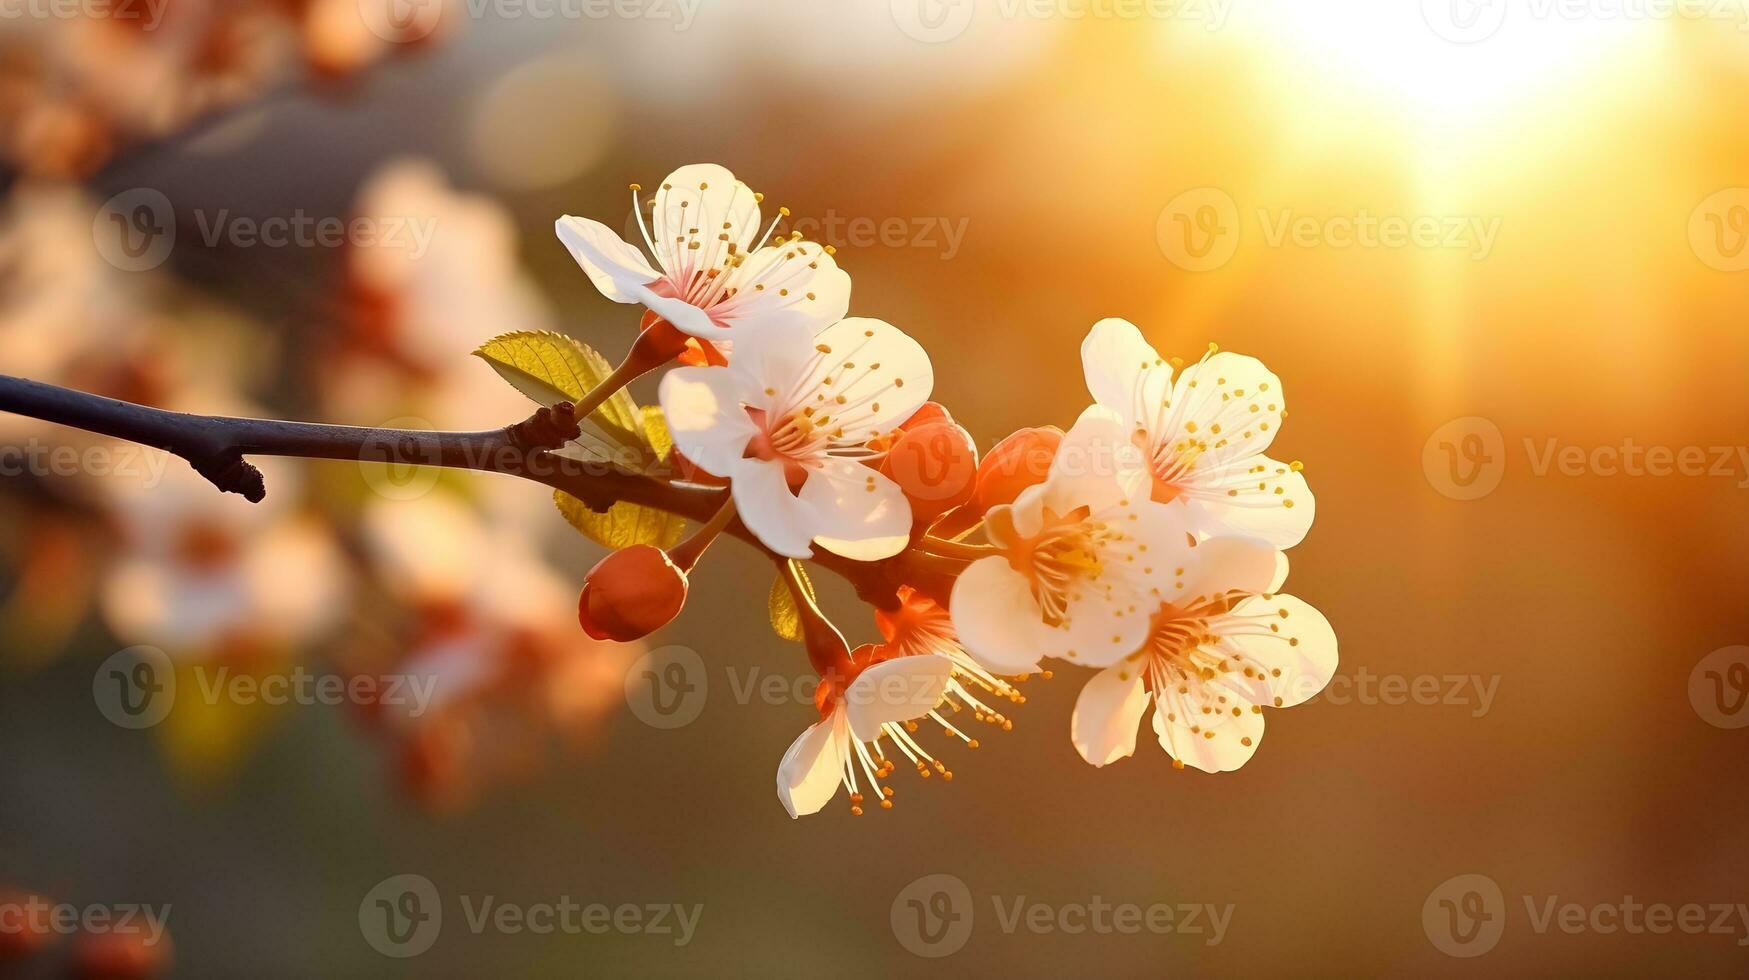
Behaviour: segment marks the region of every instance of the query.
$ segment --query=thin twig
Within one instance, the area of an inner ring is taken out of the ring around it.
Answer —
[[[538,410],[526,420],[500,429],[470,432],[393,429],[203,415],[169,411],[12,376],[0,375],[0,409],[161,449],[181,457],[222,491],[238,493],[255,503],[267,492],[261,472],[243,457],[260,455],[438,466],[501,474],[537,482],[570,494],[598,512],[623,502],[654,508],[703,524],[723,511],[727,490],[684,484],[622,468],[608,462],[582,460],[552,453],[578,435],[576,407],[567,402]],[[883,608],[896,608],[898,587],[941,578],[940,560],[909,550],[883,562],[856,562],[821,551],[811,560],[849,580],[863,599]],[[771,555],[738,519],[726,530]]]

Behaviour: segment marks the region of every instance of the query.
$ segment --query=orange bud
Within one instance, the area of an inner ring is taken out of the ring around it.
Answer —
[[[625,642],[641,638],[672,621],[684,605],[688,589],[687,574],[673,563],[663,550],[647,544],[638,544],[617,551],[605,557],[587,573],[579,601],[579,620],[584,630],[594,639]]]
[[[1027,488],[1043,482],[1048,474],[1050,465],[1064,436],[1063,431],[1053,426],[1020,429],[1004,439],[989,452],[978,469],[974,501],[981,512],[995,506],[1011,503]]]
[[[882,462],[880,472],[900,486],[910,502],[915,523],[927,523],[969,499],[973,493],[978,467],[978,456],[975,443],[967,431],[952,421],[928,421],[904,432],[890,448]]]

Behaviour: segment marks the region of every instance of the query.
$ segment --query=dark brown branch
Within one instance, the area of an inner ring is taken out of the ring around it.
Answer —
[[[533,481],[569,493],[599,512],[621,501],[656,508],[703,524],[722,509],[726,490],[672,482],[660,476],[634,472],[608,462],[579,460],[551,453],[579,434],[575,407],[568,402],[538,410],[526,420],[500,429],[470,432],[393,429],[201,415],[169,411],[0,374],[0,409],[158,448],[181,457],[222,491],[239,493],[254,503],[264,498],[266,487],[260,471],[243,457],[261,455],[437,466],[503,474]],[[912,584],[944,601],[952,570],[943,566],[947,560],[909,550],[889,560],[871,563],[854,562],[822,551],[812,560],[849,580],[864,600],[884,608],[895,607],[894,592],[902,584]],[[767,551],[737,519],[727,531]]]

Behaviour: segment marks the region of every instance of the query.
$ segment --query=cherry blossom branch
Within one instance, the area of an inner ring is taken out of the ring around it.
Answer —
[[[157,448],[181,457],[221,491],[238,493],[254,503],[263,499],[267,490],[261,472],[243,457],[257,455],[439,466],[514,476],[565,491],[599,512],[623,501],[654,508],[703,524],[726,521],[728,532],[776,558],[737,520],[732,520],[726,490],[671,482],[604,462],[581,460],[551,452],[579,435],[577,407],[567,402],[538,410],[526,420],[500,429],[469,432],[394,429],[203,415],[164,410],[22,378],[0,375],[0,410],[15,413]],[[849,581],[864,600],[883,608],[895,608],[897,588],[908,584],[943,599],[959,566],[933,555],[909,550],[880,562],[856,562],[820,551],[812,560]],[[601,395],[584,401],[599,403]]]

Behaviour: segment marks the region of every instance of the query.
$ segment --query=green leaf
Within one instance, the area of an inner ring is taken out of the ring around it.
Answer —
[[[803,639],[799,611],[785,576],[781,571],[774,581],[768,600],[771,625],[778,636],[789,641],[799,642]],[[815,591],[804,567],[793,559],[787,559],[793,567],[805,592],[810,599],[815,598]]]
[[[643,431],[649,446],[654,451],[657,462],[665,459],[673,447],[673,440],[665,421],[665,416],[659,406],[649,405],[642,408]]]
[[[611,375],[613,368],[598,352],[571,337],[547,331],[522,331],[502,334],[481,345],[473,353],[487,362],[506,382],[537,403],[547,407],[561,401],[577,402]],[[647,445],[643,418],[628,392],[622,388],[607,399],[591,417],[611,436],[629,446]]]
[[[610,549],[618,549],[637,544],[649,544],[667,550],[675,546],[680,540],[686,522],[681,517],[659,510],[627,502],[614,503],[606,512],[595,512],[579,499],[563,491],[556,491],[554,495],[555,504],[569,523],[590,539]]]

